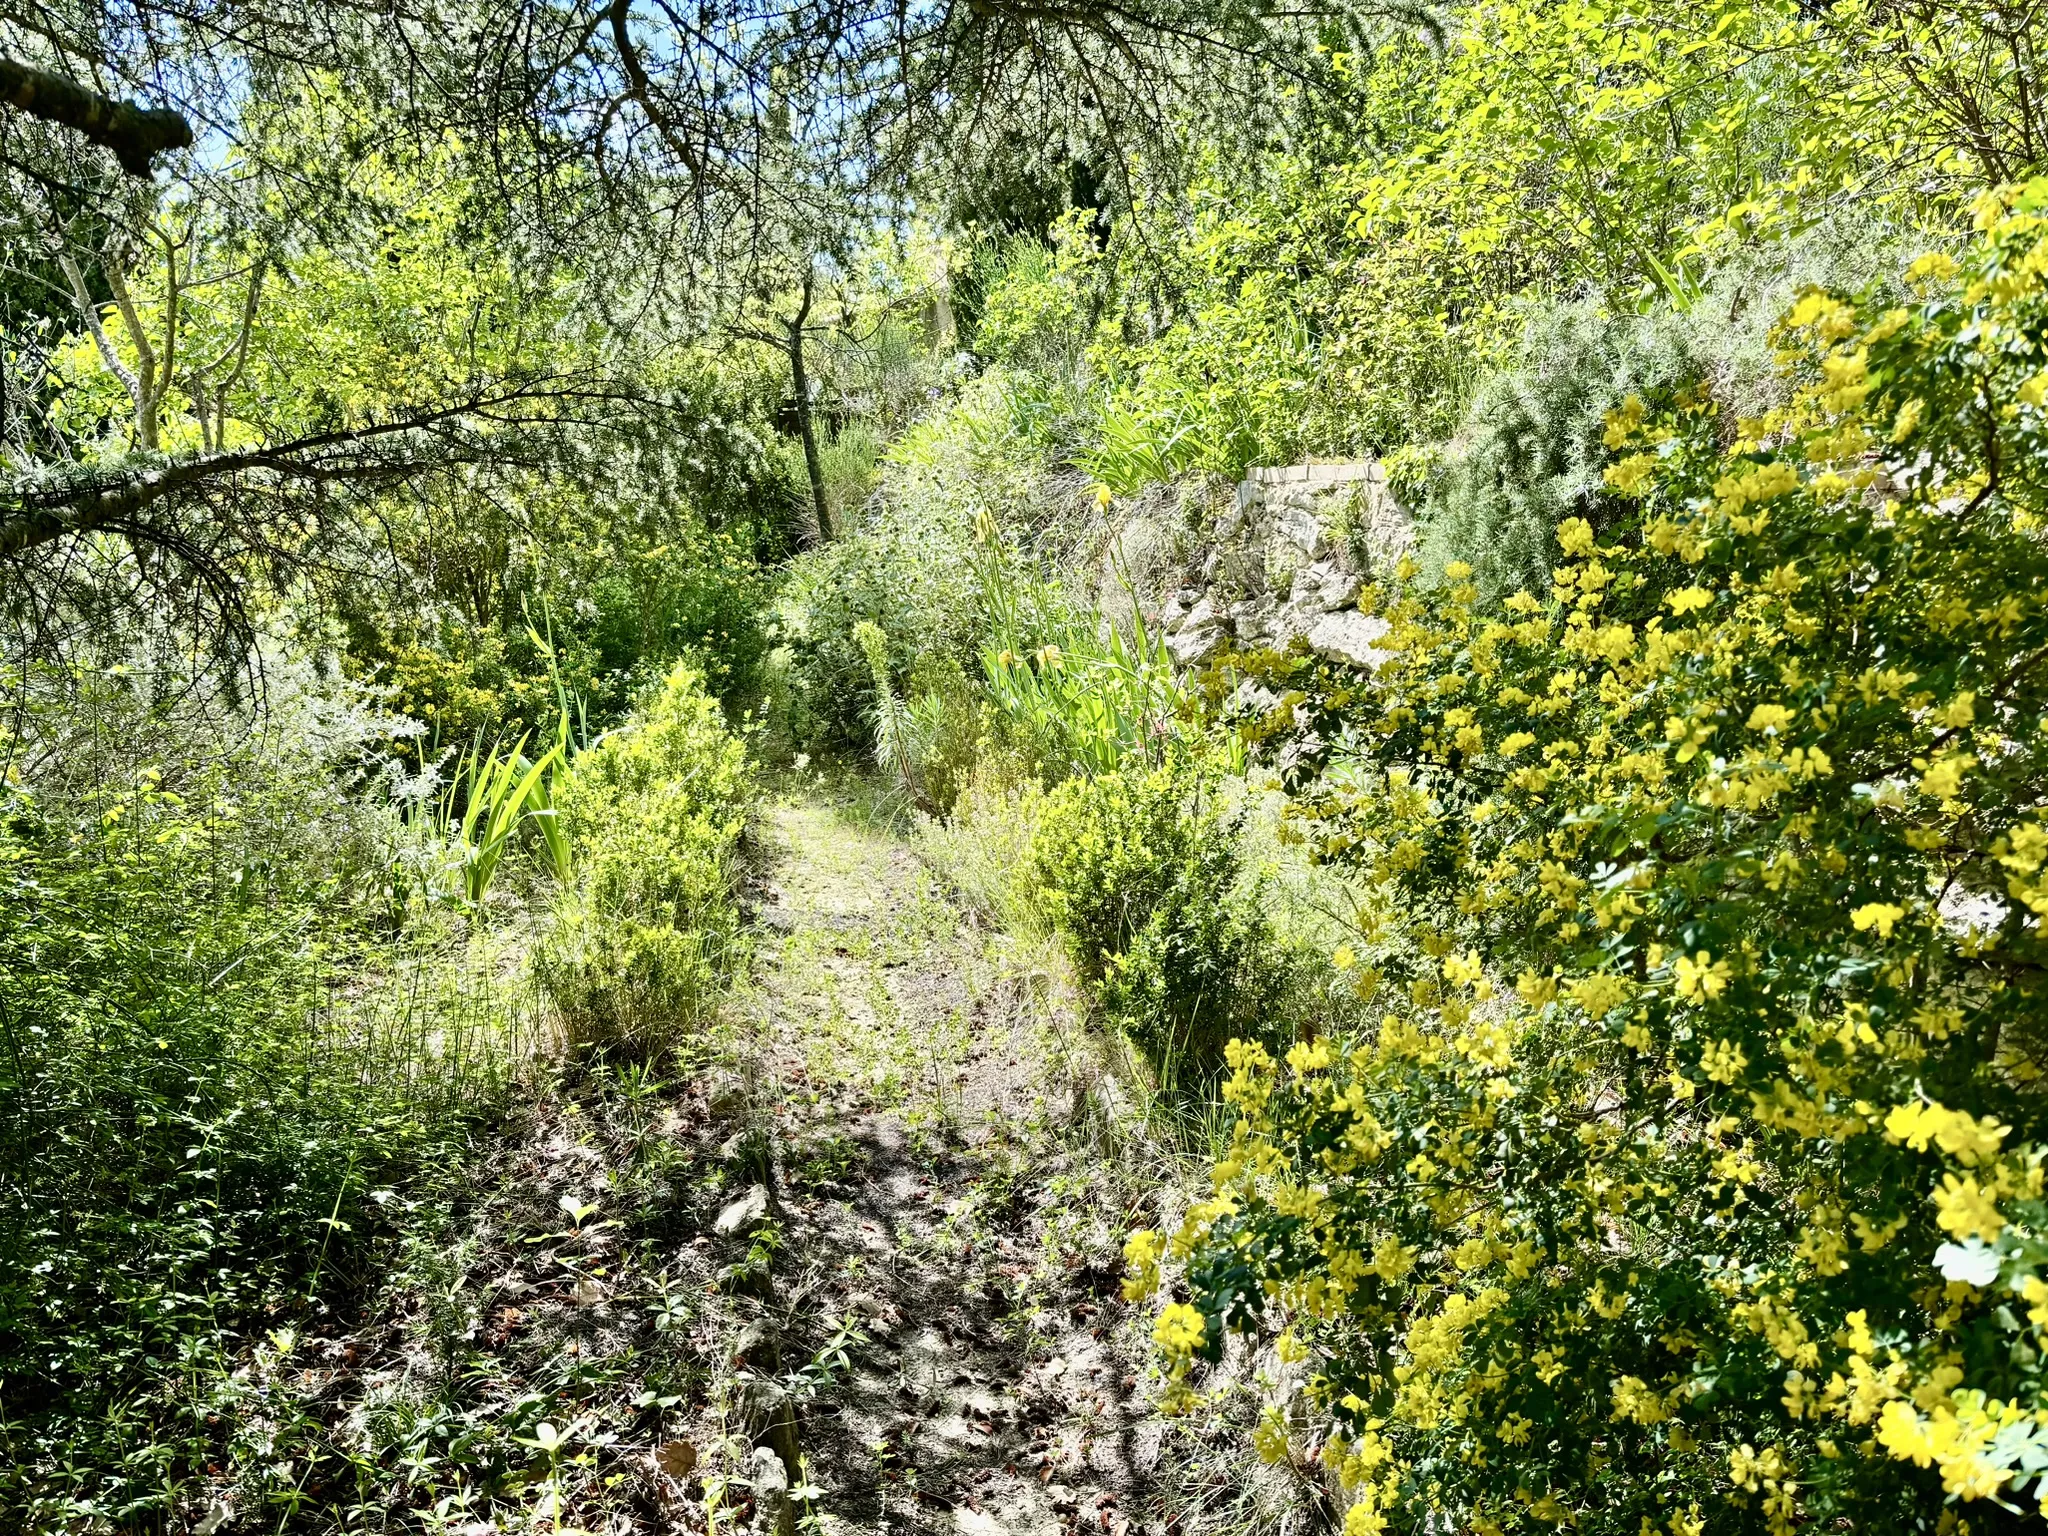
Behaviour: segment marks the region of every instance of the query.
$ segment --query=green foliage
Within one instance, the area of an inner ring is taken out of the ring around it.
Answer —
[[[1058,220],[1047,243],[1021,235],[987,246],[980,252],[975,275],[980,297],[971,338],[975,350],[983,359],[1022,374],[1049,379],[1071,379],[1084,372],[1086,349],[1102,307],[1103,258],[1083,212],[1075,211]]]
[[[1262,1032],[1264,1006],[1274,992],[1267,931],[1255,890],[1244,889],[1233,820],[1216,801],[1214,779],[1177,753],[1157,768],[1137,766],[1069,780],[1046,796],[1031,839],[1031,861],[1049,916],[1066,939],[1082,976],[1096,986],[1103,1012],[1129,1035],[1170,1086],[1204,1082],[1218,1070],[1227,1038]]]
[[[876,763],[895,780],[917,808],[933,815],[949,811],[981,754],[984,736],[982,707],[957,660],[945,654],[921,656],[910,670],[907,701],[897,698],[887,638],[876,625],[864,622],[856,627],[855,637],[868,660],[877,702],[874,718]]]
[[[1373,889],[1385,1022],[1369,1036],[1296,1046],[1283,1069],[1257,1047],[1232,1047],[1238,1138],[1179,1238],[1191,1294],[1160,1325],[1179,1393],[1197,1353],[1215,1359],[1225,1329],[1283,1316],[1312,1365],[1325,1461],[1356,1491],[1351,1523],[1366,1530],[1551,1525],[1630,1536],[1644,1528],[1776,1534],[1807,1527],[1954,1530],[1953,1502],[2036,1498],[2042,1469],[2047,1265],[2041,992],[2048,833],[2043,827],[2048,483],[2048,183],[1986,206],[1984,239],[1962,266],[1938,255],[1914,264],[1910,309],[1809,292],[1782,321],[1786,403],[1734,430],[1698,395],[1657,413],[1633,398],[1609,417],[1607,489],[1640,509],[1602,534],[1576,517],[1558,528],[1562,561],[1545,590],[1484,609],[1465,569],[1388,607],[1390,661],[1369,679],[1276,658],[1272,671],[1301,690],[1268,727],[1347,743],[1297,795],[1298,833]],[[1158,1244],[1147,1234],[1133,1250],[1148,1283]]]
[[[1087,266],[1056,281],[1053,255],[1004,267],[1019,301],[1087,295],[1087,374],[1112,402],[1108,441],[1076,445],[1119,473],[1118,490],[1193,463],[1217,473],[1320,454],[1385,453],[1450,437],[1487,370],[1512,361],[1526,306],[1590,298],[1618,317],[1701,293],[1718,267],[1838,226],[1894,224],[1946,239],[1972,188],[2028,158],[2009,69],[1995,63],[2004,24],[1942,5],[1908,15],[1862,7],[1811,8],[1788,0],[1699,0],[1681,5],[1467,6],[1445,15],[1443,37],[1391,29],[1333,55],[1335,90],[1304,98],[1287,134],[1259,155],[1197,155],[1183,181],[1155,183]],[[1758,294],[1719,293],[1739,311]]]
[[[529,759],[524,751],[528,738],[524,734],[504,752],[477,741],[459,765],[442,794],[441,821],[460,855],[463,898],[474,907],[483,904],[499,863],[516,834],[531,821],[539,829],[552,866],[561,874],[570,864],[568,836],[552,804],[552,780],[558,773],[567,745],[559,741],[536,759]],[[464,808],[458,822],[453,809],[459,800]]]
[[[1096,421],[1093,442],[1077,456],[1077,464],[1114,493],[1128,495],[1197,467],[1217,468],[1234,475],[1240,473],[1255,449],[1248,443],[1241,454],[1224,453],[1222,464],[1202,434],[1204,425],[1194,411],[1173,401],[1141,403],[1127,398],[1113,398]]]
[[[986,626],[981,651],[983,681],[995,719],[1014,747],[1050,775],[1109,772],[1130,763],[1159,762],[1176,736],[1184,696],[1162,633],[1149,626],[1136,602],[1127,629],[1079,606],[1060,588],[1024,566],[988,520],[976,556]]]
[[[887,639],[879,627],[866,620],[855,626],[854,637],[868,663],[876,699],[874,715],[875,753],[882,770],[896,779],[922,808],[930,809],[907,737],[904,706],[896,697],[892,681]]]
[[[1538,309],[1528,320],[1512,364],[1482,381],[1445,455],[1425,513],[1419,557],[1436,572],[1457,559],[1472,565],[1482,593],[1492,597],[1542,583],[1556,556],[1554,529],[1568,515],[1584,516],[1598,528],[1605,524],[1609,501],[1600,480],[1608,455],[1601,441],[1607,414],[1631,394],[1654,399],[1701,374],[1673,315],[1661,311],[1655,319],[1612,314],[1595,300]]]
[[[571,1045],[658,1055],[709,1016],[720,988],[739,966],[743,951],[735,901],[740,839],[747,826],[751,793],[744,745],[731,734],[696,670],[679,662],[630,719],[578,756],[555,801],[579,863],[577,879],[561,901],[553,928],[535,954],[535,973],[558,1014]]]
[[[878,700],[873,669],[854,636],[862,622],[875,624],[890,640],[890,684],[901,691],[906,657],[970,659],[975,654],[978,580],[972,536],[976,516],[984,512],[1004,523],[1022,519],[1040,472],[1007,429],[1000,393],[985,381],[905,435],[892,448],[884,487],[841,537],[790,562],[775,600],[773,623],[777,642],[770,698],[771,721],[793,749],[867,745]]]
[[[516,1021],[481,949],[470,957],[432,926],[432,912],[395,932],[373,921],[389,910],[392,847],[405,833],[394,813],[353,799],[337,780],[386,724],[308,696],[291,669],[279,669],[265,730],[222,745],[170,711],[149,709],[118,679],[91,679],[65,706],[69,761],[0,800],[0,882],[8,912],[0,945],[0,1524],[23,1530],[159,1525],[237,1430],[209,1410],[251,1331],[289,1325],[354,1280],[393,1190],[461,1143],[477,1116],[493,1109],[517,1055]]]
[[[949,812],[972,777],[987,741],[989,724],[979,695],[957,659],[948,655],[918,657],[911,667],[901,728],[930,808],[939,813]]]

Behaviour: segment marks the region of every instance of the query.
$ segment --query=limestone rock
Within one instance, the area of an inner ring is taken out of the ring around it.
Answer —
[[[731,1202],[721,1210],[714,1224],[714,1232],[721,1237],[749,1234],[767,1223],[769,1212],[769,1194],[765,1185],[757,1183],[753,1185],[739,1198]]]
[[[756,1506],[777,1536],[795,1536],[797,1522],[795,1505],[790,1492],[789,1473],[777,1452],[768,1446],[759,1446],[751,1453],[746,1464],[748,1480],[752,1487]]]
[[[1296,573],[1289,599],[1289,608],[1318,614],[1333,612],[1350,606],[1356,599],[1362,586],[1361,578],[1345,564],[1335,559],[1326,559],[1305,566]]]
[[[1276,521],[1276,530],[1282,538],[1313,560],[1323,552],[1325,535],[1321,524],[1312,508],[1296,505],[1287,505],[1282,508]]]
[[[1167,649],[1177,664],[1183,667],[1193,667],[1220,649],[1230,633],[1229,624],[1212,597],[1205,596],[1181,618],[1166,639]]]
[[[1319,655],[1329,660],[1370,670],[1389,658],[1390,653],[1376,648],[1376,642],[1387,633],[1390,624],[1384,619],[1350,610],[1322,615],[1314,620],[1305,631],[1308,644]]]
[[[1259,597],[1231,605],[1230,616],[1233,630],[1242,640],[1255,643],[1272,641],[1276,636],[1277,606],[1270,597]]]
[[[735,1361],[770,1372],[778,1370],[780,1366],[780,1341],[775,1327],[765,1318],[750,1324],[735,1341],[733,1352]]]
[[[796,1475],[800,1467],[800,1452],[794,1407],[784,1389],[774,1381],[756,1377],[746,1380],[739,1397],[740,1417],[748,1435],[759,1446],[772,1450],[787,1474]]]

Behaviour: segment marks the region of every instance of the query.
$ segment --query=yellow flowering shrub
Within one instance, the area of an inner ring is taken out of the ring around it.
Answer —
[[[1322,1462],[1352,1491],[1346,1531],[1688,1533],[1999,1528],[2048,1495],[2048,1202],[2043,1202],[2048,884],[2048,185],[1987,205],[1971,260],[1913,269],[1914,306],[1884,311],[1816,291],[1779,328],[1791,404],[1729,433],[1704,397],[1614,414],[1610,487],[1641,509],[1601,539],[1572,519],[1550,588],[1483,610],[1466,572],[1381,599],[1391,660],[1367,677],[1293,654],[1249,661],[1283,700],[1252,732],[1292,746],[1292,827],[1316,854],[1377,886],[1401,931],[1383,935],[1377,1031],[1273,1056],[1255,1044],[1230,1047],[1234,1141],[1180,1231],[1137,1241],[1133,1290],[1168,1284],[1184,1299],[1158,1339],[1180,1392],[1229,1331],[1274,1326],[1311,1358]]]

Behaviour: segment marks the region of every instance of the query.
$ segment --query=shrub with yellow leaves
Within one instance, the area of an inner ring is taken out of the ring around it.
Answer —
[[[1178,1288],[1177,1358],[1218,1355],[1226,1331],[1282,1325],[1311,1359],[1326,1464],[1351,1488],[1362,1529],[1703,1533],[1996,1528],[2048,1496],[2048,1149],[2048,935],[2048,183],[1987,205],[1971,259],[1915,267],[1916,307],[1883,311],[1818,291],[1801,298],[1778,330],[1790,404],[1727,435],[1703,393],[1610,419],[1611,490],[1640,504],[1635,524],[1565,522],[1551,587],[1486,610],[1460,567],[1442,587],[1377,593],[1390,659],[1368,677],[1295,653],[1242,659],[1283,701],[1247,731],[1295,765],[1290,825],[1315,854],[1374,884],[1410,932],[1388,948],[1381,1028],[1282,1064],[1257,1047],[1233,1047],[1226,1095],[1238,1119],[1212,1191],[1141,1275]]]

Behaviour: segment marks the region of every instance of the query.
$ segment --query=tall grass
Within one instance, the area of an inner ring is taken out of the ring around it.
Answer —
[[[1061,588],[1027,570],[988,518],[983,520],[975,563],[986,621],[980,656],[988,697],[1012,736],[1056,776],[1108,773],[1131,762],[1159,763],[1187,703],[1162,632],[1146,623],[1141,603],[1131,602],[1129,623],[1121,625],[1073,602]]]

